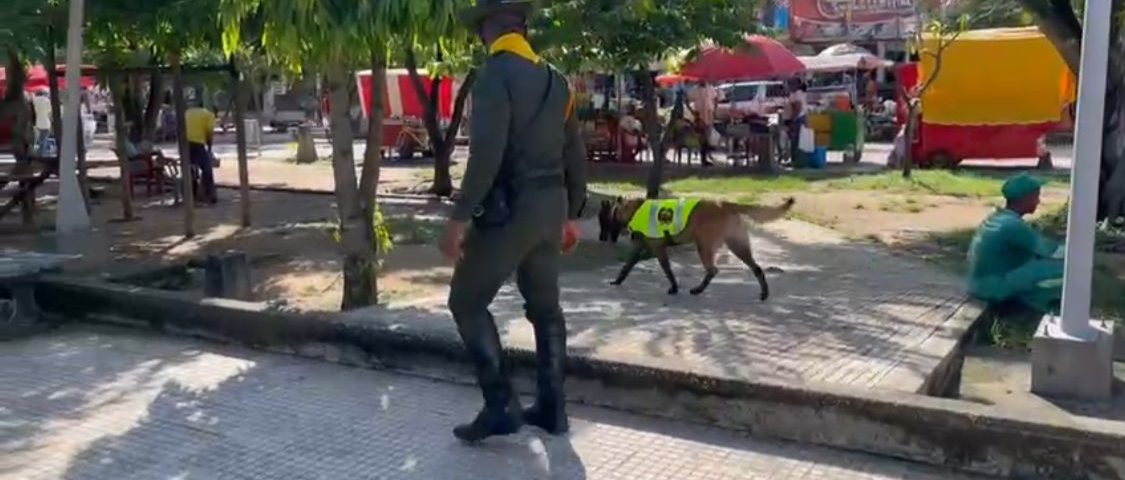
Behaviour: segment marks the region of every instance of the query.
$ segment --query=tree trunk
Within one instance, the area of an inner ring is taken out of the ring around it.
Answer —
[[[184,232],[186,238],[194,237],[195,233],[194,222],[194,178],[188,142],[185,133],[185,116],[186,108],[183,87],[183,78],[180,52],[175,52],[170,55],[171,72],[173,79],[173,101],[175,109],[179,152],[181,159],[181,176],[183,180],[182,188],[183,192]]]
[[[366,292],[370,296],[355,304],[360,305],[376,304],[378,300],[378,264],[380,241],[374,237],[376,215],[378,211],[377,202],[377,193],[382,157],[384,105],[384,93],[386,86],[386,59],[381,53],[374,53],[371,59],[371,91],[366,148],[362,166],[359,187],[359,208],[363,223],[363,231],[369,248],[364,250],[365,256],[360,260],[364,263],[358,271],[362,276],[357,291]]]
[[[1122,87],[1125,83],[1125,60],[1122,56],[1125,46],[1125,31],[1116,20],[1112,25],[1111,41],[1103,131],[1103,148],[1100,174],[1098,220],[1117,221],[1125,212],[1125,92]],[[1076,13],[1068,2],[1057,0],[1048,1],[1038,0],[1019,0],[1024,9],[1031,13],[1038,27],[1053,44],[1074,74],[1079,74],[1080,62],[1082,29]],[[1113,0],[1114,19],[1125,13],[1125,1]]]
[[[134,219],[131,190],[131,185],[129,177],[129,163],[125,147],[128,128],[125,124],[123,107],[125,100],[125,87],[122,80],[119,76],[115,75],[110,78],[110,89],[113,101],[112,113],[114,120],[115,148],[119,166],[119,183],[121,191],[122,216],[124,220],[129,221]]]
[[[912,170],[915,160],[913,157],[913,145],[919,118],[918,111],[918,101],[915,99],[907,99],[907,115],[903,140],[904,148],[902,154],[902,176],[907,179],[911,178]]]
[[[127,87],[124,93],[125,99],[123,111],[126,121],[132,125],[132,128],[143,129],[144,113],[141,109],[140,104],[140,83],[136,74],[129,73],[126,78],[127,80]]]
[[[438,119],[439,114],[438,107],[440,93],[441,77],[431,77],[431,90],[427,93],[417,68],[417,64],[415,52],[412,46],[408,46],[405,53],[405,62],[411,83],[420,103],[426,107],[423,116],[423,122],[429,138],[434,159],[434,178],[431,193],[440,197],[447,197],[451,195],[453,189],[450,168],[450,155],[446,155],[445,138],[441,131]],[[440,61],[440,47],[438,53]]]
[[[314,137],[310,126],[306,124],[302,124],[297,127],[297,141],[298,145],[295,162],[299,164],[308,164],[315,163],[319,158],[316,150]]]
[[[33,108],[29,104],[24,92],[27,76],[22,59],[14,49],[8,48],[7,53],[8,90],[0,100],[0,121],[10,121],[13,127],[10,142],[13,155],[18,161],[24,161],[30,156],[35,137],[34,126],[35,117]]]
[[[372,215],[365,215],[374,218],[378,183],[382,158],[383,132],[383,121],[385,113],[384,98],[382,94],[386,87],[386,60],[383,55],[373,54],[371,61],[371,96],[369,108],[369,119],[364,160],[361,172],[360,188],[361,206]]]
[[[329,68],[325,76],[331,104],[331,127],[335,189],[340,221],[339,228],[341,246],[344,254],[343,271],[344,284],[341,308],[345,310],[360,308],[374,304],[377,300],[375,275],[373,231],[369,227],[372,220],[365,220],[357,186],[353,146],[353,135],[349,112],[351,104],[354,73],[344,67],[337,65]]]
[[[241,74],[238,69],[238,65],[232,57],[231,62],[231,77],[232,95],[237,148],[241,210],[241,225],[248,228],[251,224],[251,204],[249,184],[247,142],[245,128],[245,110],[246,106],[245,85]]]
[[[159,125],[161,108],[163,105],[163,99],[164,79],[163,74],[158,71],[155,71],[150,74],[149,85],[149,92],[147,100],[147,105],[144,111],[143,117],[142,134],[144,139],[153,144],[157,143],[157,132]]]
[[[646,198],[659,198],[663,179],[663,170],[665,159],[666,143],[668,139],[666,134],[670,129],[662,134],[657,113],[657,102],[654,81],[650,72],[641,70],[638,75],[641,80],[641,94],[644,105],[643,119],[653,154],[653,163],[650,168],[646,191]]]
[[[1098,219],[1117,223],[1125,213],[1125,65],[1121,57],[1125,43],[1125,29],[1115,20],[1112,28],[1110,49],[1111,59],[1108,72],[1105,111],[1103,146],[1100,177]],[[1114,0],[1114,18],[1118,18],[1125,9],[1125,1]]]
[[[465,107],[477,75],[477,68],[472,68],[465,76],[459,88],[454,101],[453,109],[450,124],[445,132],[445,142],[450,158],[456,146],[456,136],[462,125],[465,112]]]
[[[60,88],[57,71],[57,53],[55,48],[54,37],[52,33],[48,33],[48,42],[46,56],[46,63],[45,68],[47,72],[51,107],[52,135],[56,139],[57,146],[61,146],[62,137],[61,133],[62,129],[61,112],[61,99]]]

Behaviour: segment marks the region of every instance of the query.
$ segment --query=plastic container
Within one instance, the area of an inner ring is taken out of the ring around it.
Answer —
[[[824,147],[817,147],[810,156],[809,167],[816,169],[820,169],[825,167],[827,163],[827,155],[828,149]]]

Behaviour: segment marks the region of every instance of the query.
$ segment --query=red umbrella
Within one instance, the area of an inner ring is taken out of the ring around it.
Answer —
[[[655,77],[658,85],[664,88],[667,88],[675,85],[681,83],[698,80],[697,78],[678,74],[666,74]]]
[[[716,46],[703,48],[694,60],[683,67],[680,74],[697,78],[709,82],[719,82],[745,80],[754,80],[791,77],[804,72],[805,66],[794,54],[783,45],[775,40],[759,35],[746,36],[745,45],[733,50]]]

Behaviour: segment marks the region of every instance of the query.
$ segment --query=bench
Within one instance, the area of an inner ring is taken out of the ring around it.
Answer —
[[[0,250],[0,288],[10,292],[10,299],[0,299],[0,339],[13,338],[35,332],[42,326],[40,310],[34,297],[34,287],[41,274],[60,270],[64,261],[78,257],[76,256],[10,250]]]
[[[8,168],[0,170],[0,199],[7,198],[6,202],[0,203],[0,220],[18,206],[22,207],[24,225],[31,226],[33,221],[36,193],[36,189],[44,183],[52,176],[57,175],[58,167],[58,157],[25,157],[17,160],[17,163]]]

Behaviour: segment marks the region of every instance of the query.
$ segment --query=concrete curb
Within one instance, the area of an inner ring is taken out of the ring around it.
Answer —
[[[568,359],[568,394],[571,400],[645,414],[713,424],[758,435],[876,454],[1003,477],[1125,479],[1125,431],[1108,422],[1091,421],[1080,426],[1073,422],[1022,418],[985,405],[890,391],[870,391],[832,385],[787,385],[764,382],[742,382],[574,356]],[[428,335],[350,324],[337,316],[272,312],[264,304],[217,299],[196,300],[182,294],[59,276],[45,278],[37,293],[44,308],[72,320],[98,321],[152,328],[359,366],[401,369],[423,375],[472,381],[460,342],[452,335]],[[520,387],[533,384],[534,353],[524,350],[511,350],[510,355]]]

